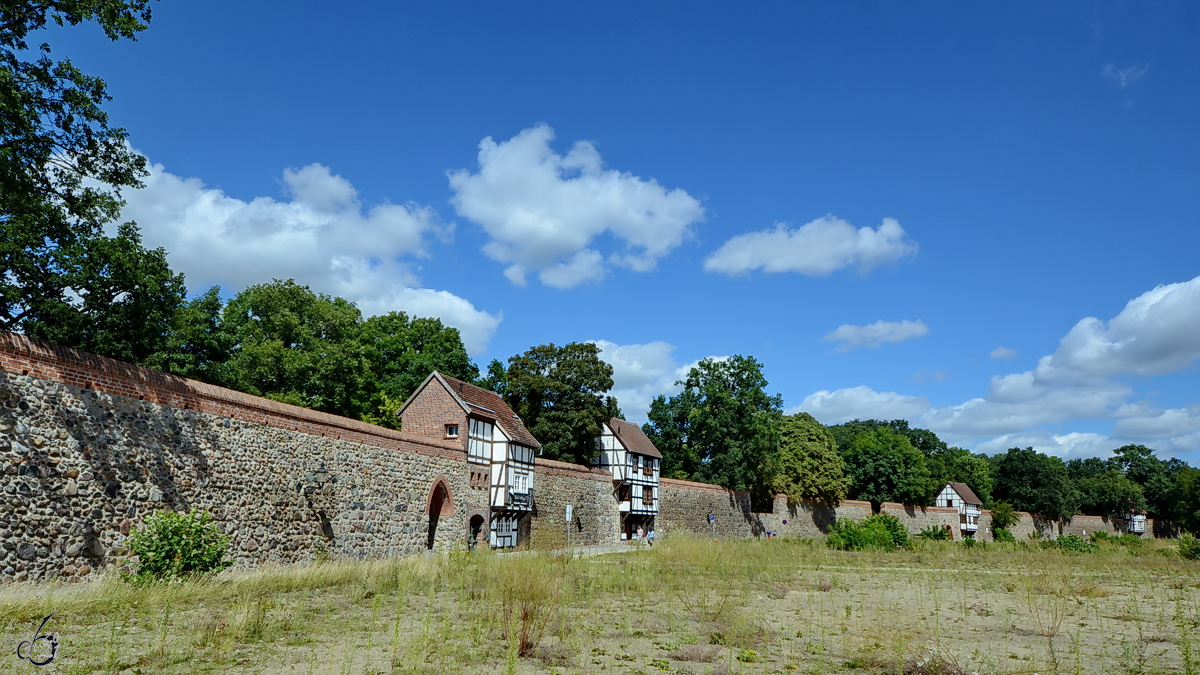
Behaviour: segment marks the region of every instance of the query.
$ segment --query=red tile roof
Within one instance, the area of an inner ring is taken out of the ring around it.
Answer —
[[[433,375],[442,380],[452,394],[474,411],[484,416],[494,418],[510,439],[519,444],[539,449],[541,445],[526,428],[520,419],[497,393],[437,372]]]
[[[620,439],[628,451],[661,459],[662,455],[652,442],[637,425],[614,417],[609,421],[609,425]]]

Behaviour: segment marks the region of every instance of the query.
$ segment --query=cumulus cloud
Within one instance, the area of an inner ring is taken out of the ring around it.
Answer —
[[[528,273],[536,273],[543,284],[564,289],[602,279],[612,265],[645,272],[691,235],[693,225],[704,218],[701,203],[681,189],[667,189],[652,179],[646,180],[632,174],[605,168],[595,145],[585,141],[576,142],[564,156],[550,148],[555,133],[548,125],[538,125],[498,144],[490,136],[479,143],[478,172],[459,170],[448,174],[454,194],[451,201],[459,214],[481,225],[491,240],[482,249],[488,257],[507,266],[504,275],[516,285],[525,285]],[[599,251],[599,238],[606,233],[617,245],[606,254]]]
[[[672,396],[682,389],[674,383],[685,378],[692,367],[698,364],[699,360],[683,364],[678,363],[673,356],[675,346],[662,341],[639,344],[621,345],[605,340],[592,340],[601,350],[599,358],[613,367],[614,389],[609,393],[617,398],[623,413],[629,421],[644,422],[651,402],[658,395]],[[727,357],[716,356],[708,358],[722,359]]]
[[[788,409],[786,413],[807,412],[826,425],[838,424],[854,419],[913,419],[930,409],[930,402],[926,398],[900,394],[895,392],[878,392],[865,385],[832,391],[824,390],[808,395],[799,406]]]
[[[1068,459],[1079,457],[1102,456],[1110,455],[1112,449],[1118,446],[1118,442],[1106,435],[1087,432],[1074,432],[1059,434],[1043,430],[1037,430],[1033,432],[1009,434],[980,443],[974,449],[978,452],[989,454],[1001,453],[1011,448],[1033,447],[1040,452]]]
[[[815,276],[825,275],[849,266],[856,266],[864,272],[880,265],[917,254],[918,245],[908,237],[896,219],[885,218],[878,228],[856,228],[846,221],[830,214],[792,230],[784,223],[777,223],[774,229],[734,236],[705,260],[704,267],[707,271],[735,275],[761,269],[767,272],[794,272]]]
[[[915,321],[903,320],[899,322],[888,322],[880,320],[872,324],[861,326],[844,324],[821,339],[841,343],[838,347],[838,351],[849,351],[863,346],[875,348],[887,343],[899,342],[923,336],[929,332],[929,328],[920,320]]]
[[[1120,88],[1125,88],[1139,80],[1147,74],[1149,69],[1149,65],[1140,67],[1136,66],[1131,66],[1124,68],[1118,68],[1112,63],[1106,63],[1101,71],[1101,75],[1113,82]]]
[[[1062,340],[1054,354],[1041,358],[1034,373],[1039,381],[1092,381],[1116,375],[1154,376],[1182,370],[1200,358],[1200,276],[1189,281],[1159,286],[1131,300],[1117,316],[1107,322],[1090,316],[1078,322]]]
[[[406,260],[427,257],[429,240],[449,237],[452,227],[440,222],[430,208],[414,204],[380,204],[366,210],[350,182],[319,164],[284,171],[285,201],[262,196],[246,202],[204,185],[200,179],[175,176],[154,163],[142,189],[125,191],[124,218],[138,221],[146,246],[166,248],[173,269],[184,273],[193,292],[218,283],[229,293],[276,278],[293,278],[315,290],[353,300],[368,315],[394,310],[435,317],[460,330],[469,352],[482,353],[501,318],[475,308],[467,301],[444,291],[415,288],[419,280]]]
[[[995,359],[1006,359],[1017,358],[1019,355],[1015,349],[1004,347],[998,347],[990,352],[989,357]]]
[[[1113,437],[1105,442],[1152,441],[1159,447],[1186,447],[1188,437],[1200,441],[1200,414],[1195,407],[1160,411],[1144,404],[1128,402],[1135,392],[1130,386],[1113,378],[1132,376],[1147,377],[1182,371],[1200,359],[1200,276],[1189,281],[1159,286],[1129,301],[1122,311],[1107,322],[1091,316],[1078,322],[1061,341],[1055,352],[1040,359],[1035,369],[992,378],[986,396],[956,405],[932,409],[920,421],[952,442],[965,442],[985,436],[998,436],[987,443],[1009,443],[1013,435],[1032,434],[1047,444],[1059,436],[1041,428],[1075,420],[1114,420]],[[1061,441],[1055,441],[1046,448],[1060,448]],[[1072,447],[1084,447],[1077,438]]]

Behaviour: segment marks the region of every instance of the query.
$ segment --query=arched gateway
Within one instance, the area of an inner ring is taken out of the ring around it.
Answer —
[[[426,513],[429,519],[427,543],[427,549],[433,550],[435,544],[437,528],[441,517],[453,515],[454,509],[452,494],[448,483],[444,476],[439,476],[434,482],[428,497]]]

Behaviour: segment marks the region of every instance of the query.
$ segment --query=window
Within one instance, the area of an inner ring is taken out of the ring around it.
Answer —
[[[631,497],[631,489],[629,485],[621,485],[618,491],[618,501],[623,502],[630,501]]]
[[[512,477],[511,488],[514,493],[526,493],[529,489],[529,474],[522,472],[513,472]]]
[[[643,486],[643,506],[652,506],[654,503],[653,492],[653,488],[650,486]]]
[[[445,427],[445,434],[447,438],[457,438],[458,434],[459,426],[456,424],[446,424]]]
[[[648,476],[652,476],[654,471],[654,460],[647,458],[643,462],[644,470],[644,474]]]
[[[491,461],[491,447],[494,428],[492,423],[471,417],[469,421],[468,454],[468,460],[479,463],[486,463]]]

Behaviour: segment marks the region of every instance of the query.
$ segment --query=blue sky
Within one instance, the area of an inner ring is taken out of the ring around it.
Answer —
[[[480,365],[546,342],[597,340],[616,369],[617,393],[629,418],[642,421],[646,404],[702,357],[755,355],[788,410],[807,410],[824,422],[903,416],[956,444],[988,452],[1029,445],[1064,457],[1100,454],[1134,441],[1195,462],[1200,440],[1200,96],[1200,8],[1192,3],[614,3],[588,7],[575,3],[295,3],[164,2],[138,43],[109,43],[94,27],[56,30],[54,48],[109,83],[111,116],[155,167],[145,190],[128,193],[127,217],[137,220],[149,245],[165,247],[195,294],[218,282],[229,295],[255,282],[288,277],[357,302],[367,315],[394,309],[438,317],[459,328]]]

